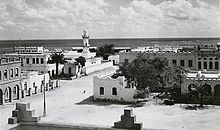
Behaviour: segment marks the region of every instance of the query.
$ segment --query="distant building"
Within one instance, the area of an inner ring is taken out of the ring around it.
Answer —
[[[4,54],[3,57],[17,57],[21,58],[21,70],[24,71],[38,71],[40,73],[49,73],[51,77],[55,75],[56,75],[56,65],[54,64],[47,64],[48,60],[50,60],[50,54],[51,56],[52,52],[44,52],[44,48],[42,47],[15,47],[15,52],[17,53],[12,53]],[[61,73],[63,65],[61,65],[59,67],[59,71],[57,72]]]
[[[206,87],[208,92],[214,94],[216,96],[220,96],[220,73],[218,72],[216,72],[212,71],[214,72],[203,71],[199,71],[197,72],[192,72],[188,73],[186,78],[181,86],[181,92],[182,94],[189,93],[193,88],[198,87],[201,85],[205,87]]]
[[[113,62],[109,60],[110,61],[102,61],[104,60],[100,57],[96,57],[95,58],[96,54],[95,52],[90,52],[89,47],[90,49],[89,39],[89,35],[87,30],[84,30],[83,33],[82,37],[83,41],[83,51],[81,53],[76,51],[68,51],[64,52],[65,57],[69,59],[67,63],[64,64],[64,73],[67,74],[78,75],[82,73],[87,74],[102,70],[106,69],[107,68],[113,67]],[[86,65],[82,68],[79,68],[79,66],[76,66],[76,63],[74,63],[76,58],[80,57],[80,56],[84,57],[86,61],[85,64]]]
[[[77,77],[81,75],[82,70],[82,66],[79,64],[74,60],[67,60],[66,64],[65,62],[64,65],[63,72],[65,75],[72,76],[77,76]]]
[[[220,59],[220,45],[216,44],[210,44],[208,45],[199,45],[194,47],[193,52],[191,47],[190,50],[192,51],[182,51],[181,49],[177,49],[180,51],[167,51],[170,49],[165,49],[166,51],[142,51],[137,51],[137,50],[129,52],[123,52],[119,53],[119,63],[128,62],[130,62],[136,58],[139,53],[144,54],[142,55],[148,58],[164,58],[168,59],[169,66],[170,65],[175,64],[183,67],[188,68],[191,70],[195,70],[197,71],[202,70],[215,71],[219,71],[220,65],[219,67]],[[184,50],[187,50],[185,47]]]
[[[25,53],[29,53],[27,54],[34,53],[43,53],[44,51],[44,50],[43,46],[39,47],[24,47],[18,46],[20,47],[15,47],[14,49],[16,53],[24,54]]]
[[[106,77],[100,77],[94,76],[93,79],[93,90],[94,100],[104,100],[108,101],[108,100],[112,101],[127,102],[136,102],[136,99],[133,98],[134,96],[137,92],[134,86],[130,86],[125,82],[125,78],[123,77],[119,77],[116,79],[111,78],[110,76]]]

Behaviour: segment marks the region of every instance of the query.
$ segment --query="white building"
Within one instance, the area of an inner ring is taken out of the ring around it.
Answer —
[[[100,77],[94,76],[93,79],[93,90],[94,100],[107,100],[123,102],[136,102],[136,98],[135,100],[133,97],[137,92],[135,88],[129,88],[126,82],[124,77],[119,77],[116,79],[114,79],[110,77]]]
[[[56,65],[54,64],[49,64],[47,63],[50,58],[51,53],[49,52],[44,52],[44,48],[42,47],[15,47],[15,49],[16,53],[14,53],[4,54],[4,57],[20,57],[21,59],[21,70],[24,71],[38,71],[40,73],[47,73],[47,72],[51,75],[49,76],[54,76],[56,73]],[[61,73],[63,66],[64,65],[59,65],[59,73]]]
[[[64,65],[63,72],[65,75],[72,76],[80,76],[82,70],[82,66],[79,64],[74,60],[67,60],[66,64],[65,62]]]
[[[96,53],[91,53],[89,50],[90,46],[89,41],[89,35],[87,30],[84,30],[82,37],[83,39],[83,49],[82,53],[78,53],[77,51],[70,51],[64,52],[64,54],[66,58],[70,58],[71,60],[64,64],[64,73],[67,74],[75,75],[77,72],[78,74],[80,70],[81,72],[81,67],[79,70],[76,65],[73,65],[76,63],[73,63],[75,59],[81,56],[85,58],[86,60],[85,65],[82,69],[82,73],[88,74],[91,73],[102,70],[112,67],[113,67],[113,61],[103,61],[101,57],[95,57]],[[119,61],[119,58],[118,59]]]
[[[49,87],[50,79],[49,75],[48,73],[42,74],[38,74],[38,72],[36,71],[29,72],[25,71],[27,72],[22,72],[21,77],[22,77],[21,82],[22,90],[24,90],[25,97],[26,96],[31,96],[32,94],[36,94],[40,92],[43,92],[44,86],[47,88]]]

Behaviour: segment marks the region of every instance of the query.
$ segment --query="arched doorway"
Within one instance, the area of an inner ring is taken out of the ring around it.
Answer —
[[[10,87],[7,87],[5,90],[5,102],[8,103],[6,102],[11,102],[12,101],[12,97],[11,93],[12,91]]]
[[[214,96],[220,97],[220,84],[219,84],[215,86],[214,89]]]
[[[71,66],[70,68],[69,66],[68,71],[69,76],[71,76],[72,75],[71,70]]]
[[[0,105],[3,105],[3,92],[1,88],[0,91]]]
[[[19,94],[19,86],[17,84],[15,87],[14,85],[13,92],[13,98],[14,100],[18,100],[20,95]]]

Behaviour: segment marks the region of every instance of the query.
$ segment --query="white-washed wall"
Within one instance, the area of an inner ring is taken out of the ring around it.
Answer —
[[[96,76],[94,77],[93,78],[93,88],[94,100],[101,99],[107,99],[119,101],[124,102],[134,102],[137,100],[133,98],[133,97],[136,92],[136,90],[135,89],[127,88],[123,87],[125,86],[124,79],[122,78],[114,79],[108,78],[110,77],[104,78],[100,78]],[[117,95],[112,95],[112,89],[114,86],[117,90]],[[104,87],[104,94],[102,95],[100,95],[100,87]]]

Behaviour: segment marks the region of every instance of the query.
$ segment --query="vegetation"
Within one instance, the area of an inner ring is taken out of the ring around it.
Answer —
[[[56,66],[56,77],[55,78],[59,77],[58,76],[58,72],[59,64],[64,64],[66,62],[64,58],[64,55],[61,53],[53,53],[50,57],[51,59],[47,62],[50,64],[54,64],[55,62]]]
[[[186,70],[178,66],[168,66],[168,60],[166,59],[157,58],[151,59],[147,58],[140,54],[141,55],[138,55],[136,59],[131,62],[126,62],[121,65],[120,68],[122,75],[124,75],[128,82],[128,83],[134,81],[138,90],[142,90],[143,91],[149,88],[150,91],[161,91],[159,92],[168,91],[173,91],[173,89],[179,87],[180,89],[181,84],[183,81],[184,74]]]
[[[104,60],[107,60],[110,55],[114,55],[115,54],[114,47],[113,49],[114,45],[112,44],[105,44],[105,45],[98,48],[97,51],[96,56],[99,57],[103,57]]]
[[[86,57],[81,56],[75,59],[77,63],[79,63],[83,66],[81,67],[85,66],[86,59],[84,58]]]
[[[197,85],[190,86],[189,88],[190,94],[189,92],[189,97],[194,103],[198,103],[201,105],[198,107],[203,107],[204,103],[204,102],[208,102],[211,101],[213,96],[212,97],[211,87],[207,84],[201,83],[204,81],[198,80],[196,84]]]

